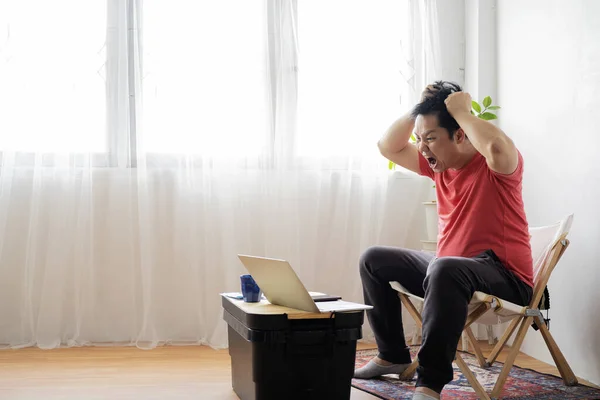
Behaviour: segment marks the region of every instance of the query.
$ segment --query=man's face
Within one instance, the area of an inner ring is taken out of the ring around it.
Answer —
[[[431,169],[435,172],[442,172],[456,165],[460,155],[457,141],[455,135],[454,139],[450,139],[448,130],[439,126],[437,116],[433,115],[419,115],[415,121],[415,136],[417,140],[416,144],[419,151],[428,161]]]

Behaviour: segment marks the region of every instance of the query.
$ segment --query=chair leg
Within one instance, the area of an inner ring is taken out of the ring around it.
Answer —
[[[420,328],[422,325],[422,320],[420,312],[419,312],[411,301],[408,296],[401,294],[399,294],[399,295],[401,302],[406,308],[409,313],[415,321],[415,322]]]
[[[490,305],[487,303],[483,303],[472,312],[468,315],[467,320],[465,324],[465,328],[469,327],[480,317],[484,314],[490,309]]]
[[[416,372],[417,367],[418,369],[419,362],[417,358],[415,358],[411,364],[403,373],[399,375],[399,379],[402,380],[412,380]]]
[[[533,317],[526,317],[521,324],[518,331],[514,341],[511,349],[495,385],[491,395],[494,398],[499,398],[502,391],[507,378],[515,360],[520,350],[522,343],[527,332],[531,324]]]
[[[538,316],[536,319],[537,324],[544,339],[551,354],[564,382],[568,386],[574,386],[578,384],[578,380],[577,379],[561,351],[552,336],[542,318]]]
[[[470,327],[466,329],[465,330],[465,331],[469,338],[474,350],[476,356],[478,360],[479,364],[482,368],[486,368],[488,366],[485,358],[482,352],[472,331]]]
[[[487,359],[487,365],[490,366],[494,363],[502,349],[503,349],[511,335],[512,335],[518,324],[522,319],[524,317],[517,317],[513,319],[501,338],[495,346],[491,353]]]
[[[478,395],[480,399],[491,400],[489,395],[486,392],[468,366],[464,361],[461,356],[457,352],[455,361],[464,375],[467,379],[475,391]]]
[[[406,308],[409,313],[412,317],[416,324],[416,326],[420,328],[422,324],[421,314],[420,313],[411,301],[409,297],[399,292],[399,297],[402,303]],[[409,367],[398,377],[402,380],[410,380],[414,377],[417,368],[419,364],[418,360],[415,356],[415,358]]]

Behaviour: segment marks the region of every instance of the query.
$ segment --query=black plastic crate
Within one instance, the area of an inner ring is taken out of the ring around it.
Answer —
[[[303,319],[288,319],[286,314],[266,315],[248,314],[224,298],[224,318],[228,325],[229,351],[232,363],[232,382],[234,390],[241,400],[292,399],[349,399],[354,368],[357,342],[362,336],[362,325],[364,321],[364,312],[336,313],[333,318]]]

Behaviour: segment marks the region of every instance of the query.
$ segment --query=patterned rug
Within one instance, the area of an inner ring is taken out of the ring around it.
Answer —
[[[566,387],[560,378],[513,366],[505,385],[502,398],[509,399],[530,400],[528,399],[549,400],[584,399],[592,400],[600,398],[600,390],[581,385],[573,387]],[[396,375],[388,375],[378,379],[365,380],[357,379],[352,379],[352,386],[382,399],[389,400],[410,400],[413,394],[415,381],[400,381]],[[454,366],[454,380],[444,388],[441,399],[477,399],[478,397],[455,363]],[[497,362],[492,367],[485,369],[480,368],[475,357],[467,353],[460,353],[487,392],[491,391],[502,368],[502,364]],[[356,360],[356,367],[361,367],[377,354],[377,350],[358,350]],[[416,346],[410,350],[414,357],[417,350]]]

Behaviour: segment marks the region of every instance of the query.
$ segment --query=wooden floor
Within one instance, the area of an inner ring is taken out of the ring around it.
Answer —
[[[28,349],[0,351],[0,399],[22,400],[126,399],[155,399],[234,400],[238,398],[231,389],[230,360],[227,350],[216,350],[201,346],[188,347],[162,347],[151,350],[141,350],[129,347],[113,348],[92,347],[50,350]],[[519,355],[517,365],[542,372],[558,374],[555,368],[525,355]],[[353,389],[352,400],[376,399],[369,394]],[[359,348],[369,348],[369,345],[359,345]],[[504,354],[500,354],[499,361],[503,360]],[[484,349],[490,351],[484,341]]]

